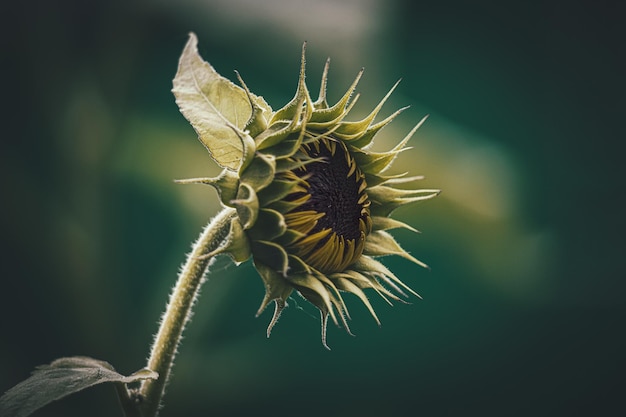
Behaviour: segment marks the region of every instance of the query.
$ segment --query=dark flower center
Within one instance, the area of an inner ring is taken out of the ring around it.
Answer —
[[[358,201],[362,194],[359,190],[359,186],[364,182],[364,178],[358,178],[357,172],[346,159],[346,155],[338,145],[334,153],[323,143],[320,147],[311,146],[305,151],[313,158],[323,158],[323,161],[308,164],[305,169],[297,170],[296,174],[301,177],[305,177],[308,184],[308,193],[310,197],[308,201],[300,206],[296,211],[305,211],[310,210],[324,214],[310,233],[315,233],[324,229],[329,229],[346,239],[358,239],[361,234],[360,220],[364,218],[363,205]]]
[[[371,230],[372,225],[369,210],[370,202],[366,193],[365,178],[343,142],[330,139],[323,139],[304,145],[301,149],[307,156],[315,160],[291,172],[303,182],[298,190],[290,195],[287,200],[300,203],[297,207],[291,210],[285,217],[288,227],[306,235],[301,239],[293,243],[291,250],[310,265],[324,272],[334,272],[342,270],[356,260],[362,253],[365,237]]]

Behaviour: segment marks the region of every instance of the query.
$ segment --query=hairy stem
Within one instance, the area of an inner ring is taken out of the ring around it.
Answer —
[[[143,417],[153,417],[157,415],[181,337],[186,324],[191,316],[191,310],[198,294],[206,271],[213,257],[204,255],[212,253],[222,245],[230,230],[230,225],[237,212],[232,209],[224,209],[207,225],[194,245],[179,275],[162,318],[158,332],[155,337],[148,362],[147,367],[159,374],[158,379],[143,381],[139,394],[143,399],[138,406]]]

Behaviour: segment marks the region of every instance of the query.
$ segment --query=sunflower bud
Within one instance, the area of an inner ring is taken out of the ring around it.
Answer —
[[[364,291],[371,288],[388,302],[417,294],[376,259],[388,255],[398,255],[422,266],[427,266],[403,250],[387,230],[395,228],[413,228],[388,216],[399,206],[434,197],[439,190],[396,188],[399,184],[411,183],[420,177],[390,176],[384,174],[425,119],[421,120],[397,146],[386,152],[372,152],[369,147],[378,131],[388,124],[404,109],[400,109],[381,121],[375,122],[376,117],[397,83],[366,118],[358,121],[345,121],[358,96],[351,100],[362,71],[339,101],[331,107],[325,98],[329,61],[324,68],[319,97],[313,102],[305,83],[305,49],[303,45],[299,82],[294,98],[279,110],[273,111],[263,98],[250,92],[239,75],[240,87],[221,76],[198,55],[196,37],[192,33],[180,59],[173,90],[179,108],[192,125],[212,158],[223,170],[219,177],[184,180],[180,182],[208,184],[216,188],[222,204],[237,210],[237,219],[232,223],[229,237],[219,251],[229,253],[237,263],[251,258],[265,285],[266,293],[257,315],[273,300],[276,310],[267,330],[268,336],[294,289],[321,311],[322,341],[326,347],[326,327],[329,316],[336,325],[343,324],[348,332],[348,313],[341,294],[352,293],[364,303],[376,321],[380,323]]]

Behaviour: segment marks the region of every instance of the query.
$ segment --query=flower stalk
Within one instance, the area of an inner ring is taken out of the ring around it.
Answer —
[[[153,417],[157,415],[184,329],[191,316],[191,311],[199,292],[208,268],[214,258],[226,244],[233,222],[236,218],[236,210],[229,208],[225,208],[206,226],[193,246],[181,271],[161,320],[159,329],[155,337],[147,364],[147,368],[158,373],[158,378],[154,380],[145,380],[139,389],[138,406],[143,417]]]

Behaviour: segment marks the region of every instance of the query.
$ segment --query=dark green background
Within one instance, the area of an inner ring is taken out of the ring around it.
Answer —
[[[355,339],[332,327],[329,331],[330,353],[321,347],[315,310],[295,297],[269,340],[264,335],[270,313],[253,318],[264,291],[260,278],[249,264],[236,268],[221,260],[206,284],[180,352],[162,416],[262,416],[607,415],[624,415],[625,338],[624,279],[624,114],[626,109],[623,14],[616,2],[578,1],[514,2],[328,1],[314,3],[267,2],[263,14],[245,2],[219,2],[14,2],[3,7],[1,187],[0,392],[24,379],[35,366],[62,356],[87,355],[108,361],[126,375],[142,367],[160,314],[185,252],[216,208],[212,190],[173,184],[170,179],[214,174],[216,169],[177,109],[169,89],[188,31],[198,33],[201,54],[228,78],[238,69],[252,90],[276,108],[288,101],[295,89],[301,42],[309,41],[309,86],[315,92],[325,56],[334,58],[328,95],[336,100],[362,64],[368,69],[359,87],[366,111],[399,76],[404,79],[386,112],[409,103],[413,107],[381,134],[390,145],[426,112],[432,116],[410,145],[416,148],[400,160],[398,169],[428,176],[425,186],[444,189],[437,199],[398,212],[399,216],[421,230],[423,234],[396,233],[403,246],[433,267],[430,273],[393,258],[387,264],[425,298],[410,305],[389,306],[372,300],[384,326],[378,328],[362,306],[349,299]],[[95,388],[40,410],[37,416],[110,416],[119,413],[112,388]]]

